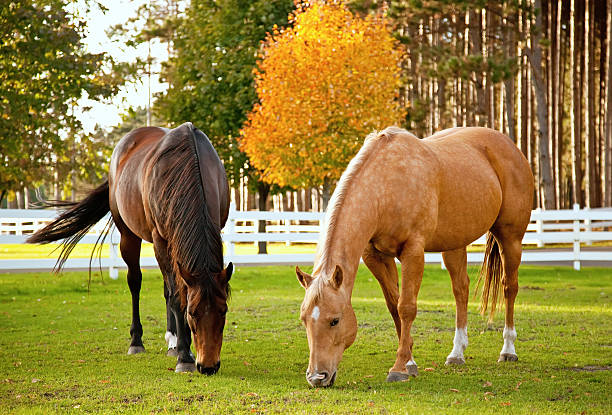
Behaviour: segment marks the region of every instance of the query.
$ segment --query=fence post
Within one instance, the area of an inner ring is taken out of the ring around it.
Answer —
[[[543,240],[542,242],[541,236],[543,232],[543,220],[541,219],[541,215],[540,215],[542,211],[541,207],[539,207],[535,209],[536,214],[538,217],[538,219],[536,219],[536,234],[538,235],[537,246],[538,247],[543,247],[544,245]]]
[[[291,223],[292,222],[288,219],[286,219],[285,222],[285,227],[284,227],[286,235],[291,233],[291,227],[290,229]],[[286,246],[290,246],[291,245],[290,238],[288,238],[285,242]]]
[[[118,247],[119,243],[113,238],[111,233],[111,236],[109,246],[109,257],[110,261],[109,270],[109,277],[114,280],[118,280],[118,270],[117,263],[119,258],[118,255]]]
[[[232,261],[235,255],[234,236],[235,232],[236,210],[236,206],[234,202],[230,202],[230,207],[227,224],[226,225],[226,232],[225,232],[227,248],[227,257],[228,263]]]
[[[585,232],[589,234],[592,230],[592,225],[590,215],[589,216],[590,211],[590,207],[585,207],[584,210],[587,214],[584,221],[585,227]],[[592,245],[592,241],[586,238],[585,242],[588,246]]]
[[[580,221],[579,217],[580,207],[578,204],[574,204],[573,209],[575,216],[573,223],[574,242],[573,243],[573,255],[574,257],[573,266],[575,270],[579,271],[581,267],[580,260]]]

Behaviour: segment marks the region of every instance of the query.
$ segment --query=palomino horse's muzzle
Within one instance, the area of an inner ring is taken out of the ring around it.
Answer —
[[[213,375],[217,373],[220,367],[220,361],[218,361],[214,366],[210,367],[205,367],[199,363],[196,363],[196,367],[198,371],[202,374],[209,375],[207,376]]]
[[[330,387],[334,384],[336,377],[336,371],[330,376],[328,372],[319,372],[309,373],[307,370],[306,374],[306,378],[309,384],[313,387]]]

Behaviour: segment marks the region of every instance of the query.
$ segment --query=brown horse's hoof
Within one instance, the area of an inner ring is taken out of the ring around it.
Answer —
[[[518,357],[516,354],[512,354],[505,353],[501,354],[498,360],[498,362],[513,361],[518,361]]]
[[[386,377],[386,382],[400,382],[405,381],[409,379],[410,375],[408,372],[389,372],[387,378]]]
[[[178,352],[176,347],[172,347],[174,348],[169,348],[167,351],[167,356],[172,357],[178,357]]]
[[[197,369],[195,363],[177,363],[175,370],[176,373],[193,372]]]
[[[465,360],[464,358],[456,357],[447,357],[445,364],[446,365],[463,365],[465,364]]]
[[[137,354],[146,352],[145,351],[145,348],[142,346],[130,346],[127,353],[129,355]]]

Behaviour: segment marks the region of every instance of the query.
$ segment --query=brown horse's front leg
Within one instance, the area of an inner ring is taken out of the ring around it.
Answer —
[[[413,340],[410,334],[411,327],[416,316],[417,310],[417,298],[421,283],[424,267],[424,251],[422,247],[408,246],[403,249],[399,258],[401,263],[402,279],[400,295],[398,306],[398,312],[401,323],[401,331],[396,360],[387,377],[387,381],[391,382],[404,380],[411,376],[416,376],[418,373],[418,368],[413,358],[412,351]]]

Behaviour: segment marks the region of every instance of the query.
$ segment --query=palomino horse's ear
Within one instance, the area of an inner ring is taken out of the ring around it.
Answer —
[[[297,278],[300,284],[306,289],[308,288],[308,287],[311,283],[313,279],[310,275],[300,270],[298,266],[296,266],[296,272]]]
[[[337,289],[341,286],[343,279],[343,272],[340,266],[338,265],[337,264],[330,280],[332,284],[333,287]]]

